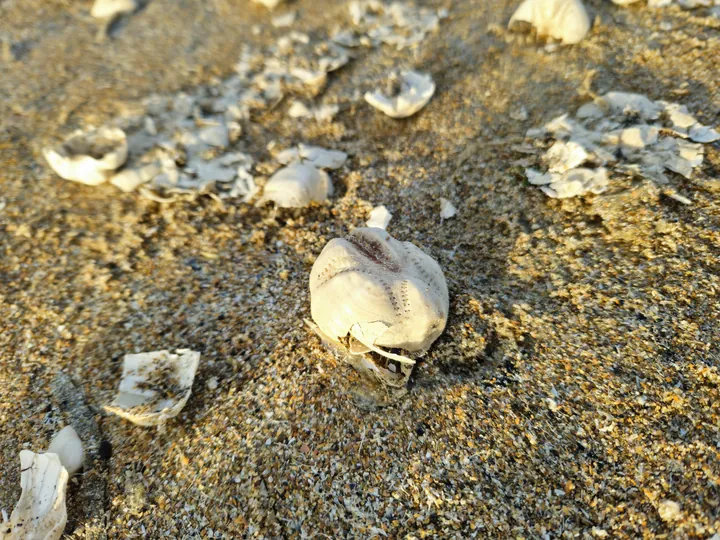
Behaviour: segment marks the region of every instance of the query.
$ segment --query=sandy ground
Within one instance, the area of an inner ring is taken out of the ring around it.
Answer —
[[[0,68],[0,369],[0,507],[10,511],[19,495],[19,449],[43,450],[55,430],[69,421],[66,404],[53,397],[49,384],[60,369],[81,386],[113,457],[98,460],[92,474],[102,494],[90,505],[83,476],[70,481],[68,535],[77,538],[243,537],[398,538],[709,538],[720,531],[720,205],[720,143],[706,146],[706,161],[690,182],[673,176],[674,187],[694,202],[690,207],[660,195],[644,182],[617,182],[606,195],[553,201],[526,182],[510,144],[528,129],[587,101],[582,89],[633,91],[686,104],[705,124],[720,124],[720,20],[707,10],[649,10],[641,4],[624,10],[602,0],[588,1],[596,22],[586,41],[554,52],[502,31],[515,2],[453,1],[424,3],[450,9],[450,18],[415,52],[374,48],[334,75],[322,99],[346,104],[334,123],[320,126],[289,120],[284,104],[249,123],[238,146],[267,161],[267,142],[321,144],[351,152],[349,164],[332,176],[341,193],[330,203],[303,210],[258,209],[235,200],[220,204],[208,196],[164,206],[106,186],[92,188],[60,180],[44,164],[39,150],[76,127],[108,121],[127,104],[152,93],[175,92],[230,73],[243,44],[269,44],[286,31],[269,27],[267,10],[244,0],[153,0],[100,43],[85,1],[0,0],[0,37],[12,45]],[[448,328],[419,366],[411,392],[386,407],[369,407],[358,376],[324,349],[301,323],[309,315],[308,270],[326,242],[363,223],[374,204],[385,204],[395,215],[388,232],[424,247],[443,266],[452,296]],[[192,398],[162,434],[101,413],[117,386],[124,353],[182,347],[203,353]],[[406,121],[392,121],[349,96],[395,64],[429,71],[439,86],[426,110]],[[299,1],[296,30],[326,32],[345,12],[344,3]],[[438,197],[453,200],[460,215],[440,224]],[[681,505],[677,520],[663,520],[658,510],[667,499]],[[524,122],[509,116],[522,105],[530,115]]]

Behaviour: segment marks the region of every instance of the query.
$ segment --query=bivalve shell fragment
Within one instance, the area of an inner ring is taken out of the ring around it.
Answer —
[[[524,0],[510,19],[510,26],[517,22],[526,22],[533,26],[540,37],[549,37],[559,40],[565,44],[575,44],[581,41],[589,31],[591,25],[589,16],[581,0]]]
[[[333,187],[328,174],[307,163],[294,163],[279,170],[273,175],[265,186],[262,198],[258,202],[259,206],[271,200],[280,208],[300,208],[305,207],[312,203],[325,201],[333,193]]]
[[[414,71],[403,71],[399,77],[391,74],[389,91],[385,93],[379,90],[372,92],[367,92],[364,97],[369,104],[392,118],[404,118],[414,115],[430,101],[435,91],[435,85],[430,75],[425,74]]]

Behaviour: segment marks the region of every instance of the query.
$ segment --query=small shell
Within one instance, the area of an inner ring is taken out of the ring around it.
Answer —
[[[392,118],[406,118],[416,113],[430,101],[435,91],[435,85],[432,78],[428,75],[413,71],[403,71],[401,75],[399,93],[394,96],[387,96],[378,90],[366,93],[364,97],[369,104]]]
[[[591,25],[588,14],[581,0],[524,0],[510,19],[510,27],[517,21],[530,23],[535,29],[538,35],[542,37],[549,37],[559,40],[565,44],[575,44],[581,41],[589,31]]]
[[[75,181],[94,186],[105,182],[112,176],[113,172],[125,163],[128,153],[127,137],[120,128],[103,128],[87,132],[77,131],[57,149],[43,149],[43,155],[55,172],[64,179]]]
[[[652,120],[657,119],[663,110],[663,106],[652,101],[643,95],[624,92],[609,92],[604,95],[597,98],[594,102],[601,108],[613,114],[638,115],[644,120]]]
[[[315,146],[308,146],[301,144],[296,148],[290,148],[279,153],[276,157],[278,162],[286,165],[296,160],[307,161],[317,168],[326,169],[336,169],[342,166],[346,161],[348,156],[345,152],[334,150],[329,150]]]
[[[57,540],[61,538],[67,519],[65,496],[68,474],[57,455],[52,453],[39,454],[23,449],[20,453],[21,471],[21,496],[8,522],[1,524],[0,537],[11,539],[44,540]]]
[[[84,448],[81,440],[72,426],[68,425],[58,432],[53,438],[48,449],[47,453],[57,454],[62,464],[68,472],[70,476],[82,468],[84,460]]]
[[[150,181],[161,173],[162,169],[159,163],[153,163],[137,168],[127,168],[112,176],[109,182],[124,192],[132,192],[138,187]]]
[[[133,12],[137,7],[136,0],[95,0],[95,1],[91,9],[91,16],[95,18],[110,18],[119,15]]]
[[[252,0],[256,3],[262,4],[270,10],[272,10],[282,3],[285,0]]]
[[[367,227],[372,228],[377,228],[385,230],[392,218],[392,215],[384,205],[380,205],[373,208],[366,223]]]
[[[457,209],[452,203],[452,202],[444,198],[440,198],[440,213],[441,219],[449,219],[457,215]]]
[[[123,374],[118,393],[113,402],[105,407],[107,411],[118,415],[138,425],[147,426],[164,424],[167,420],[178,415],[190,397],[194,378],[199,363],[200,353],[185,349],[180,349],[173,354],[166,350],[136,354],[129,354],[124,357]]]
[[[277,171],[266,184],[263,195],[258,204],[262,205],[268,201],[272,201],[281,208],[300,208],[308,206],[311,202],[323,202],[333,193],[332,184],[328,174],[309,164],[294,163]]]
[[[310,278],[311,308],[312,317],[321,332],[337,345],[349,334],[364,346],[363,351],[371,350],[394,359],[405,358],[383,351],[380,347],[403,349],[410,352],[425,351],[445,329],[449,306],[448,290],[444,276],[437,262],[413,244],[396,240],[381,228],[357,228],[344,239],[334,239],[327,244],[313,266]]]

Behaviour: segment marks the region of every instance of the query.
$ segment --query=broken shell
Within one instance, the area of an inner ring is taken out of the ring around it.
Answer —
[[[109,18],[124,14],[133,12],[137,7],[136,0],[95,0],[95,1],[91,9],[91,16],[97,18]]]
[[[370,213],[368,219],[366,223],[367,227],[372,228],[377,228],[385,230],[392,218],[392,215],[384,205],[380,205],[373,208]]]
[[[55,172],[62,178],[94,186],[105,182],[109,179],[113,172],[125,163],[128,153],[127,137],[121,129],[105,127],[87,132],[78,131],[73,134],[57,149],[43,149],[43,155]]]
[[[645,120],[653,120],[658,118],[663,109],[662,106],[650,100],[645,96],[638,94],[623,92],[609,92],[604,95],[597,98],[594,102],[603,109],[614,114],[620,114],[629,115],[636,114]]]
[[[400,74],[399,88],[397,94],[388,96],[377,90],[373,92],[367,92],[364,97],[369,104],[392,118],[405,118],[414,114],[424,107],[432,97],[435,91],[435,85],[430,75],[423,74],[415,71],[405,71]]]
[[[381,347],[403,349],[410,352],[426,351],[443,331],[447,321],[449,305],[448,291],[444,275],[438,263],[413,244],[396,240],[381,228],[357,228],[345,238],[334,239],[327,244],[313,266],[310,278],[311,308],[312,317],[322,334],[335,344],[350,334],[352,351],[353,339],[363,345],[354,348],[360,352],[373,351],[392,359],[413,364],[412,360],[380,349]]]
[[[193,381],[199,363],[200,353],[185,349],[178,349],[175,355],[166,350],[125,355],[122,378],[118,393],[111,404],[104,406],[106,410],[141,426],[160,425],[179,414],[191,395]]]
[[[61,538],[67,519],[65,496],[68,474],[57,455],[52,453],[39,454],[23,449],[20,453],[21,471],[21,496],[10,517],[10,521],[2,524],[2,538],[19,539],[57,540]]]
[[[68,425],[58,432],[53,438],[48,449],[48,453],[56,454],[67,471],[71,475],[82,468],[84,459],[84,448],[81,440],[72,426]]]
[[[457,209],[452,203],[452,202],[444,198],[440,198],[440,215],[441,219],[449,219],[457,215]]]
[[[317,168],[336,169],[342,166],[346,161],[348,156],[345,152],[333,150],[329,150],[315,146],[308,146],[301,144],[296,148],[290,148],[279,153],[276,157],[277,161],[285,165],[297,160],[308,161]]]
[[[294,163],[277,171],[266,184],[263,195],[258,204],[262,205],[269,201],[273,201],[278,206],[282,208],[299,208],[308,206],[312,202],[323,202],[332,194],[333,188],[329,175],[309,164]]]
[[[549,37],[559,40],[565,44],[575,44],[581,41],[590,29],[590,20],[587,12],[581,0],[524,0],[510,19],[509,26],[518,21],[529,23],[535,28],[538,35],[542,37]]]
[[[161,166],[157,163],[153,163],[134,169],[125,169],[116,174],[110,179],[110,183],[122,190],[124,192],[129,192],[133,191],[138,187],[150,181],[162,172]]]
[[[285,0],[252,0],[256,3],[262,4],[270,10],[272,10],[284,1]]]

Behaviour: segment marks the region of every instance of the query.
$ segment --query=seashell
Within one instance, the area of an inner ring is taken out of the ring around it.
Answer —
[[[663,109],[662,105],[654,102],[642,95],[638,94],[623,92],[609,92],[604,95],[596,98],[595,103],[606,111],[615,114],[631,115],[636,114],[645,120],[653,120],[658,118]]]
[[[449,307],[448,289],[443,273],[437,262],[413,244],[396,240],[381,228],[357,228],[345,238],[334,239],[327,244],[313,265],[310,278],[311,312],[319,334],[332,344],[343,347],[342,340],[349,338],[349,353],[360,354],[371,351],[406,365],[415,365],[412,359],[386,351],[382,348],[401,349],[410,352],[426,351],[443,331],[446,325]]]
[[[707,143],[714,142],[720,139],[720,133],[714,129],[700,124],[696,124],[690,128],[689,133],[689,138],[696,142],[703,143]]]
[[[262,197],[258,202],[259,206],[269,201],[274,202],[279,208],[299,208],[308,206],[312,202],[323,202],[332,194],[333,188],[329,175],[309,164],[294,163],[277,171],[270,179],[266,185]]]
[[[125,355],[122,378],[118,393],[112,403],[104,407],[107,411],[118,415],[140,426],[162,425],[169,419],[178,415],[190,397],[194,378],[199,363],[200,353],[185,349],[178,349],[175,355],[166,350]]]
[[[395,74],[390,76],[391,88],[387,96],[378,90],[374,92],[367,92],[364,97],[369,104],[392,118],[406,118],[416,113],[426,105],[432,97],[435,91],[435,85],[432,78],[428,75],[413,71],[403,71],[398,78]]]
[[[531,24],[535,29],[538,35],[542,37],[549,37],[559,40],[565,44],[575,44],[581,41],[589,31],[591,25],[588,14],[581,0],[524,0],[512,16],[509,23],[510,28],[516,22],[525,22]]]
[[[137,7],[136,0],[95,0],[90,12],[92,17],[99,18],[110,18],[127,13],[133,12]]]
[[[440,215],[441,219],[449,219],[457,215],[457,209],[452,203],[452,202],[444,198],[440,198]]]
[[[81,440],[72,426],[68,425],[58,432],[53,438],[47,451],[49,453],[57,455],[62,465],[71,476],[83,467],[84,457],[84,448]]]
[[[252,0],[256,3],[262,4],[270,10],[272,10],[282,3],[285,0]]]
[[[55,172],[62,178],[94,186],[105,182],[112,176],[113,172],[125,163],[128,153],[127,137],[121,129],[104,127],[99,129],[86,132],[76,131],[58,149],[47,149],[43,150],[44,157]]]
[[[271,21],[272,26],[276,28],[283,28],[288,27],[293,25],[296,19],[297,15],[297,11],[289,11],[285,13],[274,17],[273,17]]]
[[[286,165],[297,160],[310,162],[314,167],[325,169],[336,169],[342,166],[346,161],[348,156],[345,152],[333,150],[328,150],[320,147],[301,144],[296,148],[291,148],[283,151],[277,154],[276,158],[278,162]]]
[[[124,192],[132,192],[138,187],[150,181],[162,172],[161,166],[157,163],[150,164],[136,168],[127,168],[112,176],[109,182]]]
[[[370,228],[377,228],[385,230],[387,226],[392,218],[392,215],[384,205],[380,205],[373,208],[370,213],[367,221],[366,226]]]
[[[57,540],[61,538],[67,519],[65,496],[68,474],[57,455],[52,453],[39,454],[23,449],[20,453],[21,473],[21,496],[11,515],[10,520],[1,524],[0,537],[11,539],[44,540]]]

